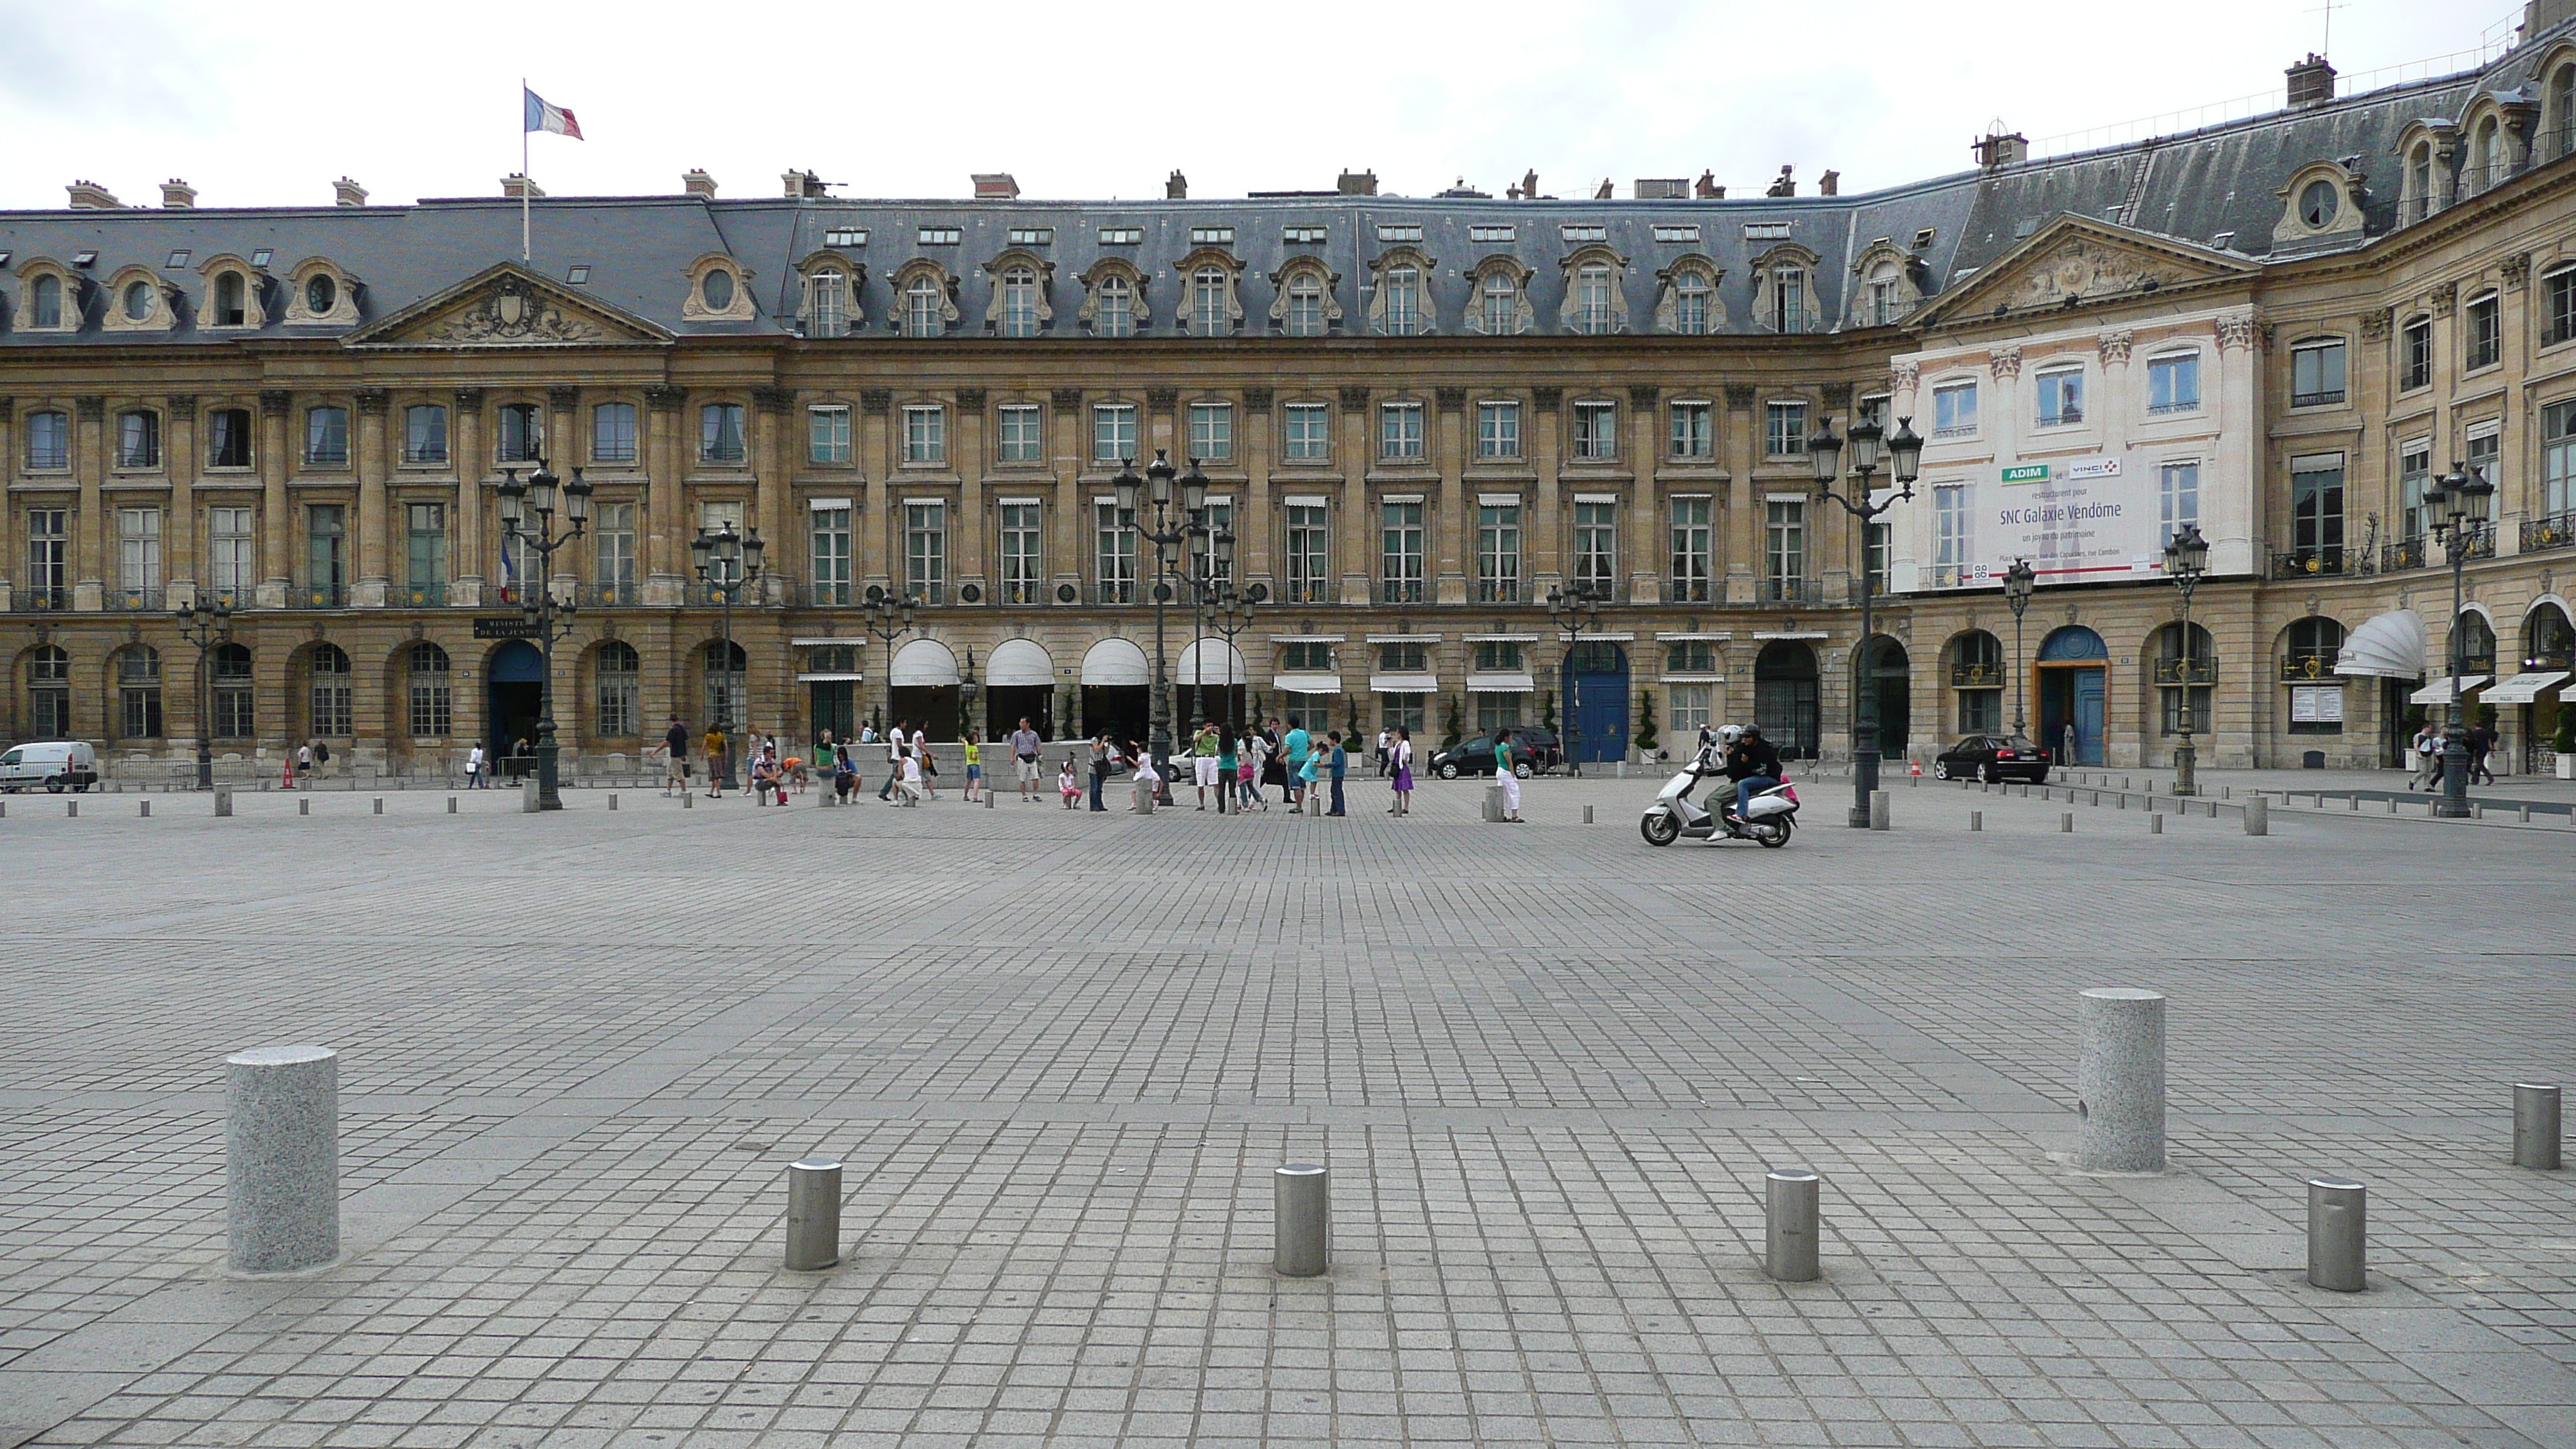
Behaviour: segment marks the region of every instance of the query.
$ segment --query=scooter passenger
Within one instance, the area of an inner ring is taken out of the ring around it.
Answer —
[[[1783,768],[1776,750],[1763,738],[1757,726],[1745,726],[1726,752],[1725,766],[1728,777],[1736,786],[1736,801],[1728,819],[1742,822],[1754,794],[1777,787]]]

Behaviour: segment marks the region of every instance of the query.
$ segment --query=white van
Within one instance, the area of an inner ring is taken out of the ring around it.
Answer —
[[[38,786],[56,794],[67,788],[83,793],[99,779],[95,748],[88,743],[69,741],[33,742],[14,747],[0,754],[0,790],[11,792]]]

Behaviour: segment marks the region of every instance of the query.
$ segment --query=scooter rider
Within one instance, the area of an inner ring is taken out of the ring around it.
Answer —
[[[1725,770],[1736,786],[1736,803],[1727,818],[1741,822],[1753,794],[1776,787],[1780,782],[1782,767],[1777,751],[1763,738],[1757,726],[1744,726],[1732,744],[1726,746]]]

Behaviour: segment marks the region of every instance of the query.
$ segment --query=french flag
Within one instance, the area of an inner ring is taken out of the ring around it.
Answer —
[[[584,139],[573,112],[551,104],[523,85],[523,131],[560,134],[576,140]]]

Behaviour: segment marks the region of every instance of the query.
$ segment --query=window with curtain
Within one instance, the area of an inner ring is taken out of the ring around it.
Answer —
[[[345,409],[335,406],[319,406],[307,410],[304,455],[305,465],[317,467],[345,467],[349,462],[348,417]]]
[[[1290,602],[1324,602],[1330,598],[1329,569],[1329,507],[1316,504],[1292,504],[1285,508],[1288,582],[1287,593]]]
[[[1418,502],[1389,502],[1381,505],[1382,525],[1380,603],[1415,603],[1423,600],[1424,505]]]
[[[640,658],[634,647],[622,641],[611,640],[603,642],[594,655],[594,707],[592,725],[595,736],[616,739],[632,738],[640,735]]]
[[[632,403],[606,402],[594,406],[591,456],[593,463],[634,463],[638,457],[637,408]]]
[[[700,460],[705,462],[738,463],[745,460],[744,407],[737,403],[712,403],[701,406]]]
[[[1477,601],[1482,602],[1518,602],[1521,596],[1521,564],[1522,560],[1521,509],[1518,504],[1481,503],[1477,511]]]
[[[426,640],[412,643],[406,659],[406,693],[408,733],[414,740],[440,740],[453,735],[453,698],[449,658],[443,648]]]
[[[1669,572],[1670,596],[1674,602],[1710,602],[1712,595],[1713,500],[1706,498],[1680,498],[1671,502],[1669,549]]]
[[[415,404],[404,408],[402,460],[405,464],[420,465],[442,464],[448,461],[448,409],[438,404]]]

